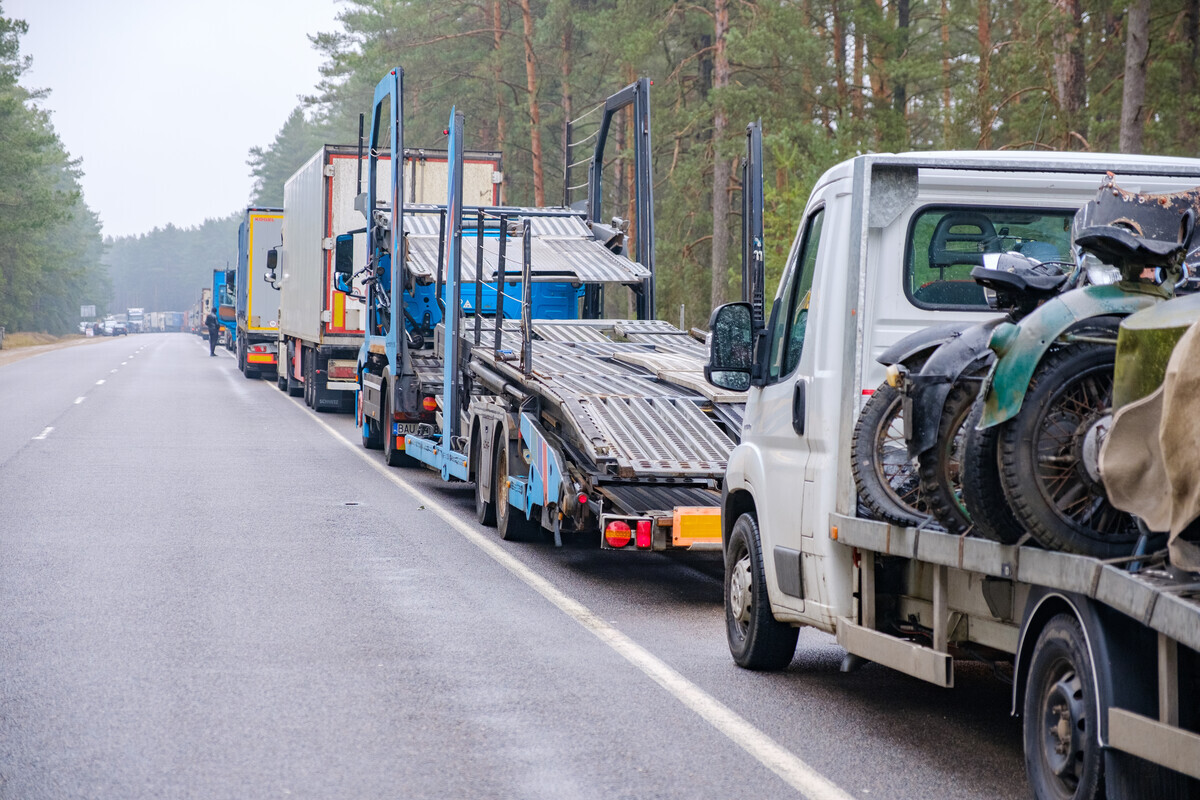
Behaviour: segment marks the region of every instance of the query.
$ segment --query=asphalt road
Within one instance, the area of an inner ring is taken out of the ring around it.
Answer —
[[[1029,796],[1022,768],[1019,721],[1009,717],[1009,690],[981,666],[959,665],[954,690],[941,690],[875,665],[840,674],[841,651],[829,636],[804,630],[794,662],[784,674],[755,674],[733,666],[724,641],[719,557],[610,553],[582,544],[507,543],[474,521],[471,487],[445,484],[430,471],[387,469],[378,454],[362,451],[350,416],[314,413],[267,382],[244,380],[227,353],[209,359],[205,343],[189,334],[147,334],[48,352],[0,368],[0,798],[780,798],[1019,798]]]

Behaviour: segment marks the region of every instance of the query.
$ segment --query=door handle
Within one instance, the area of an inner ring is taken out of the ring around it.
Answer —
[[[806,381],[802,380],[797,380],[794,388],[794,392],[792,404],[792,422],[793,428],[797,435],[803,436],[805,432],[806,388]]]

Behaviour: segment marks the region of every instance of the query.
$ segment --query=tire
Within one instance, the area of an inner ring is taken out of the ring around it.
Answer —
[[[276,376],[276,383],[277,387],[280,391],[287,392],[288,386],[288,377],[285,371],[282,371],[277,367]]]
[[[394,396],[389,385],[383,384],[385,409],[384,418],[380,425],[380,429],[385,462],[391,467],[414,467],[419,463],[406,454],[404,450],[395,447],[395,437],[392,433],[392,422],[394,418]]]
[[[496,481],[493,479],[485,497],[481,487],[482,458],[481,437],[477,430],[472,438],[470,452],[470,464],[474,469],[475,479],[474,492],[475,508],[477,520],[485,526],[495,527],[497,523],[496,512]]]
[[[724,577],[724,605],[728,645],[734,660],[741,667],[753,670],[774,671],[786,668],[794,658],[799,629],[776,620],[771,613],[761,550],[761,542],[756,517],[745,512],[736,521],[726,547]]]
[[[300,381],[294,378],[292,374],[293,370],[293,359],[289,356],[286,362],[285,369],[287,384],[287,392],[290,397],[298,397],[302,395],[304,391],[304,384]],[[291,351],[294,356],[294,349]]]
[[[958,381],[952,387],[944,402],[938,424],[935,446],[918,455],[921,495],[929,511],[948,532],[960,535],[971,527],[971,520],[962,498],[961,465],[968,433],[966,424],[978,392],[978,381]]]
[[[1016,544],[1025,534],[1025,530],[1014,514],[1001,483],[998,459],[999,433],[997,426],[982,430],[977,428],[982,415],[982,403],[976,401],[965,423],[967,437],[960,465],[963,505],[972,524],[974,533],[984,538],[1004,544]]]
[[[311,408],[314,406],[313,393],[313,387],[314,383],[312,359],[310,351],[306,348],[302,348],[302,353],[301,358],[302,364],[303,386],[303,395],[306,406]]]
[[[902,397],[900,392],[884,383],[877,388],[861,412],[855,427],[852,448],[852,467],[860,498],[872,515],[879,519],[903,526],[920,524],[927,516],[924,505],[919,499],[920,481],[916,461],[909,458],[902,428]]]
[[[371,418],[364,413],[362,417],[361,435],[363,447],[370,450],[381,450],[383,445],[382,436],[382,429],[379,422]],[[358,394],[361,397],[362,392],[361,385]]]
[[[534,531],[534,525],[519,511],[512,506],[507,500],[508,450],[507,442],[502,438],[498,438],[493,449],[493,470],[492,474],[493,494],[495,501],[495,519],[496,527],[501,539],[507,541],[521,541],[531,538]]]
[[[1027,776],[1034,796],[1040,800],[1097,800],[1104,797],[1103,774],[1104,757],[1098,741],[1097,696],[1094,670],[1079,621],[1069,613],[1052,617],[1038,637],[1030,663],[1024,699],[1023,741]]]
[[[1016,516],[1038,542],[1047,548],[1103,558],[1131,555],[1140,533],[1132,516],[1110,505],[1093,460],[1099,447],[1099,431],[1111,408],[1115,348],[1105,344],[1079,343],[1055,349],[1045,356],[1035,372],[1019,414],[999,427],[1001,482]]]

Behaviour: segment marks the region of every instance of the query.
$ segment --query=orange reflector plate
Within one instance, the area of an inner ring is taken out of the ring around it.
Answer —
[[[700,543],[721,543],[721,520],[719,507],[678,507],[673,510],[672,545],[678,547],[685,547]]]
[[[267,363],[272,364],[276,363],[276,358],[275,354],[269,353],[247,353],[246,358],[247,363]]]

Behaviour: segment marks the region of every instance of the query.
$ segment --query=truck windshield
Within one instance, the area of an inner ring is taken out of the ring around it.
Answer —
[[[1070,231],[1075,209],[1037,209],[976,206],[930,206],[917,211],[910,224],[905,261],[905,292],[914,305],[928,309],[989,310],[982,289],[970,277],[971,268],[982,265],[982,254],[1015,251],[1042,262],[1073,262]]]

